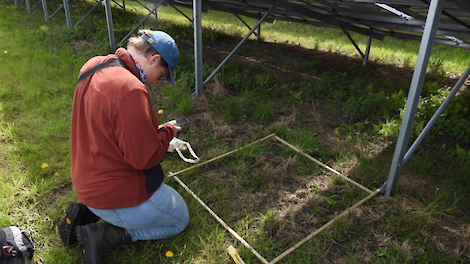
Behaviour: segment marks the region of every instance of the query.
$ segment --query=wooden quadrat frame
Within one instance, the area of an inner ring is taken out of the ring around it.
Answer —
[[[333,225],[334,222],[340,218],[346,216],[351,211],[358,207],[382,191],[379,189],[373,191],[358,183],[307,154],[301,150],[285,141],[274,134],[271,134],[244,146],[211,159],[174,173],[170,172],[168,176],[173,178],[198,201],[219,223],[247,248],[263,263],[268,264],[272,264],[276,263],[324,230]],[[369,194],[364,198],[338,215],[306,237],[279,255],[271,261],[267,260],[260,254],[234,230],[229,226],[202,200],[180,179],[177,176],[177,175],[209,163],[222,158],[249,147],[253,146],[253,145],[271,138],[273,138],[297,152],[322,167],[336,174],[344,180],[358,187]]]

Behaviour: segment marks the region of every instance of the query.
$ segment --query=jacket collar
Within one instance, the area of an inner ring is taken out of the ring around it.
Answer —
[[[131,57],[127,50],[123,48],[118,48],[115,53],[120,58],[121,58],[123,62],[127,65],[128,68],[132,73],[134,75],[140,80],[141,79],[139,71],[134,63],[134,61]]]

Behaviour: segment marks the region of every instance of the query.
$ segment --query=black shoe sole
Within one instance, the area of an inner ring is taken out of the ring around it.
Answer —
[[[76,228],[77,240],[81,251],[83,263],[86,264],[100,264],[100,261],[99,261],[95,251],[96,251],[96,238],[92,237],[94,236],[92,231],[88,225],[83,225],[85,226],[79,226]]]
[[[78,224],[77,218],[80,212],[80,205],[77,203],[71,203],[66,210],[66,215],[60,222],[58,227],[59,233],[59,234],[64,245],[66,246],[75,244],[77,241],[76,237],[75,230]]]

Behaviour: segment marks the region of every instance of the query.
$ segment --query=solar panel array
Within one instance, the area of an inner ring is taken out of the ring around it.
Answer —
[[[217,10],[250,17],[257,19],[264,14],[275,5],[272,11],[265,21],[282,20],[302,23],[320,26],[337,28],[365,35],[370,35],[376,39],[382,39],[386,36],[420,40],[423,32],[430,3],[430,0],[387,0],[383,1],[369,0],[263,0],[202,0],[202,10]],[[446,0],[440,20],[435,39],[436,43],[470,48],[470,0]],[[175,6],[181,6],[192,8],[193,0],[170,0],[166,3]]]

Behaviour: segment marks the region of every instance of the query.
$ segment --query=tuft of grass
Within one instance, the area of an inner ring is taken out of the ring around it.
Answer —
[[[289,128],[285,128],[278,131],[277,134],[282,137],[285,137],[287,140],[289,142],[296,147],[308,154],[321,154],[322,150],[319,147],[319,143],[317,138],[315,137],[316,135],[315,131],[311,131],[303,129],[299,129],[298,131],[294,131]],[[289,153],[294,151],[286,147],[286,152]]]
[[[275,120],[276,118],[275,112],[274,109],[276,106],[274,102],[265,102],[267,103],[262,103],[256,106],[254,110],[254,119],[258,121],[259,123],[263,124],[267,124]]]

